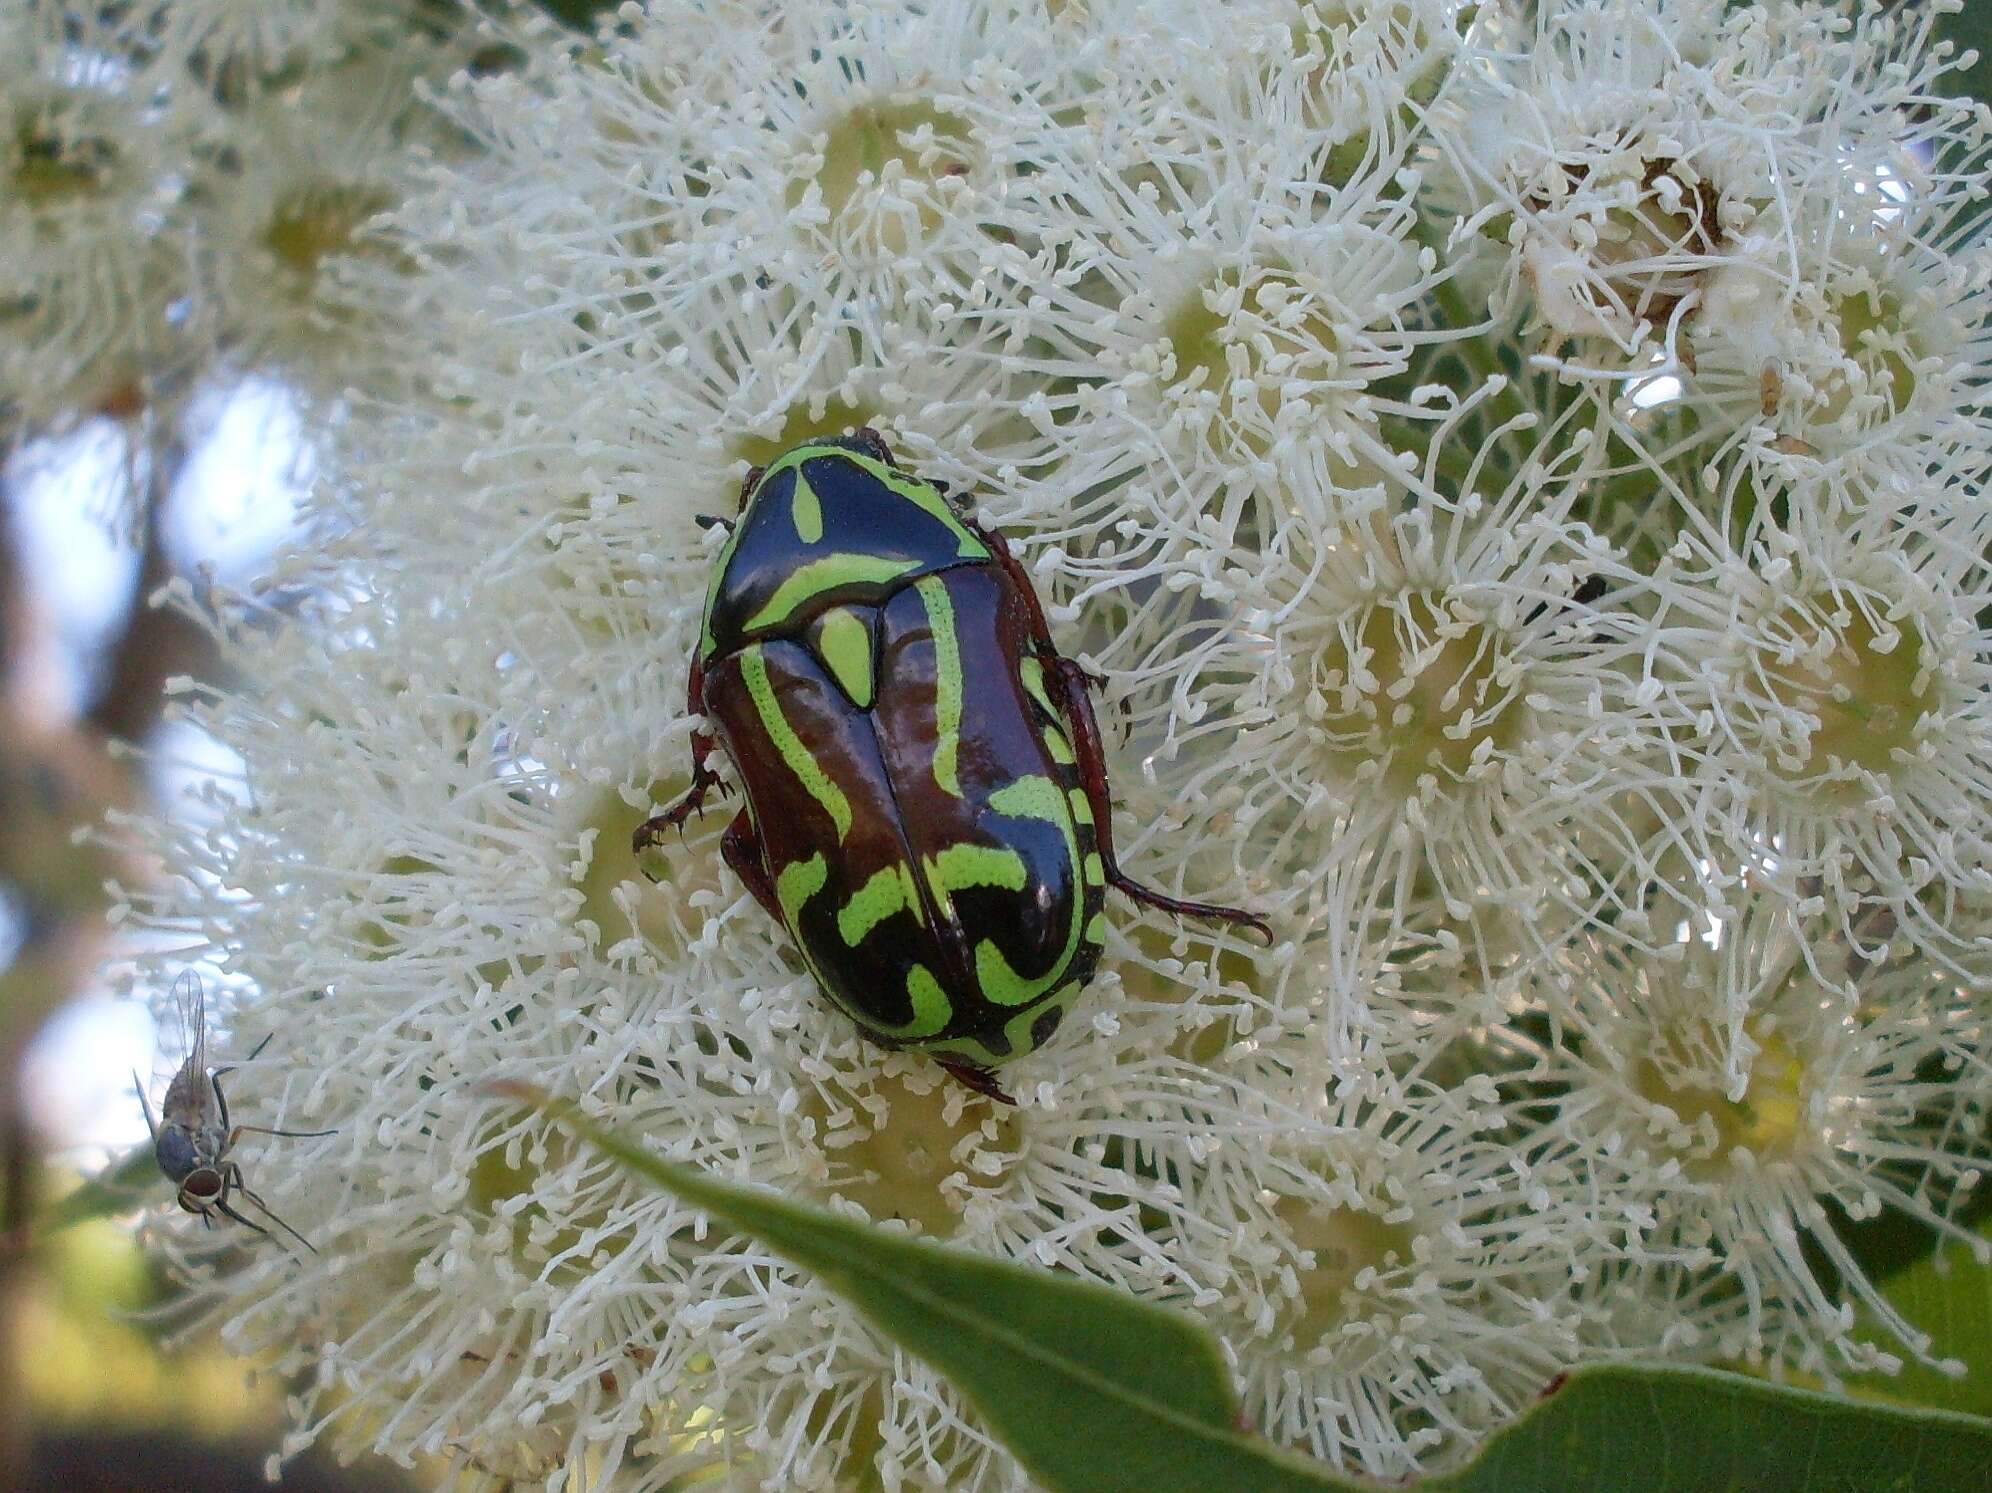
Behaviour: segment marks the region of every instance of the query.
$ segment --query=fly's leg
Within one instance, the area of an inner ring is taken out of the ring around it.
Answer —
[[[239,1165],[231,1163],[225,1174],[226,1185],[216,1205],[225,1215],[267,1237],[269,1232],[229,1207],[226,1200],[231,1189],[245,1198],[311,1253],[318,1253],[313,1245],[278,1215],[256,1194],[246,1187]]]
[[[157,1128],[144,1084],[134,1068],[133,1073],[135,1089],[140,1100],[143,1113],[153,1145],[157,1146]]]
[[[721,856],[768,914],[780,924],[786,926],[775,884],[766,867],[764,852],[747,810],[742,808],[721,837]]]
[[[683,822],[694,813],[702,813],[704,800],[710,791],[722,783],[707,761],[718,742],[709,732],[701,729],[692,733],[693,778],[691,787],[677,805],[637,826],[631,836],[632,853],[639,855],[659,843],[669,830],[682,830]],[[695,662],[691,671],[688,689],[688,708],[693,714],[703,715],[703,667]]]
[[[1253,928],[1269,946],[1274,942],[1270,925],[1246,910],[1170,897],[1138,883],[1121,871],[1112,847],[1111,806],[1102,740],[1087,688],[1100,682],[1075,662],[1058,653],[1031,579],[1000,533],[970,525],[989,547],[1029,610],[1034,651],[1047,676],[1047,687],[1069,727],[1083,787],[1093,814],[1097,848],[1108,883],[1135,900],[1174,914]]]
[[[1017,1101],[1001,1088],[993,1072],[955,1058],[939,1057],[935,1060],[949,1075],[969,1089],[1002,1104],[1015,1106]]]
[[[301,1132],[248,1125],[234,1126],[229,1133],[228,1145],[232,1147],[243,1134],[256,1134],[286,1138],[319,1138],[337,1133],[336,1127],[312,1132]]]

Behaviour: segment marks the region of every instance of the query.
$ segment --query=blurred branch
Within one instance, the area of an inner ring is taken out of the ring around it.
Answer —
[[[203,674],[213,661],[210,641],[197,625],[173,609],[150,607],[148,598],[178,573],[163,540],[163,520],[187,452],[178,440],[167,440],[148,457],[146,490],[140,519],[144,545],[124,630],[109,652],[103,688],[84,720],[110,738],[140,743],[158,720],[165,680],[179,674]]]

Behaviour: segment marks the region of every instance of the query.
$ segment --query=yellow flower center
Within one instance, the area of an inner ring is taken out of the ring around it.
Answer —
[[[1358,1278],[1366,1269],[1384,1271],[1411,1261],[1414,1231],[1407,1223],[1391,1222],[1366,1206],[1333,1206],[1291,1197],[1282,1199],[1274,1211],[1298,1247],[1307,1252],[1313,1262],[1298,1269],[1299,1295],[1289,1306],[1289,1323],[1297,1344],[1305,1349],[1361,1313],[1355,1297]]]
[[[773,436],[742,435],[734,440],[732,450],[734,455],[757,467],[766,465],[794,446],[813,439],[844,436],[857,429],[874,423],[880,416],[876,406],[856,403],[834,396],[816,402],[804,401],[788,406],[780,430]],[[730,516],[733,507],[729,500],[723,511]]]
[[[946,1109],[959,1090],[936,1074],[921,1077],[931,1085],[922,1093],[900,1078],[881,1075],[870,1080],[851,1117],[832,1126],[819,1098],[809,1102],[833,1170],[832,1190],[862,1207],[874,1219],[900,1218],[928,1237],[946,1238],[958,1228],[971,1175],[974,1188],[988,1188],[997,1178],[970,1167],[978,1152],[1014,1153],[1016,1120],[1010,1113],[996,1114],[990,1100],[966,1094],[959,1115],[949,1121]]]
[[[685,955],[713,908],[693,905],[694,893],[708,891],[720,898],[720,860],[712,827],[731,818],[737,807],[723,799],[709,799],[704,826],[696,817],[687,824],[684,844],[674,835],[638,856],[631,848],[631,834],[649,815],[626,804],[617,792],[603,792],[588,809],[580,827],[596,830],[578,885],[584,898],[578,916],[599,929],[599,947],[606,948],[636,932],[653,949],[672,957]],[[646,792],[653,803],[673,805],[688,785],[687,778],[654,782]],[[654,888],[648,877],[658,878]]]
[[[887,253],[903,253],[940,224],[940,208],[930,191],[911,192],[908,209],[886,209],[867,215],[881,190],[894,190],[891,181],[930,186],[947,178],[967,175],[978,157],[969,122],[918,99],[866,102],[853,107],[830,127],[822,163],[813,177],[837,232],[848,238],[869,239]],[[796,180],[788,188],[789,206],[799,206],[806,194],[808,181]]]
[[[1396,793],[1409,795],[1425,775],[1458,783],[1481,753],[1511,750],[1525,725],[1520,683],[1501,679],[1504,654],[1501,637],[1489,625],[1457,616],[1439,592],[1408,592],[1390,601],[1368,604],[1322,651],[1308,714],[1319,722],[1331,758],[1349,772],[1370,761],[1381,764],[1384,782]]]
[[[97,193],[107,186],[118,158],[115,142],[100,138],[68,139],[30,117],[16,121],[12,189],[32,210]]]
[[[1244,270],[1223,268],[1184,299],[1164,318],[1163,337],[1175,368],[1170,390],[1179,396],[1207,390],[1216,397],[1216,419],[1206,432],[1213,446],[1236,440],[1258,455],[1269,446],[1283,397],[1281,381],[1323,376],[1334,372],[1342,338],[1320,302],[1308,294],[1299,277],[1286,267],[1260,265]]]
[[[318,182],[301,187],[280,198],[263,229],[263,242],[300,293],[310,291],[327,257],[369,252],[359,232],[370,219],[392,206],[393,198],[381,188],[346,182]]]
[[[1632,1087],[1647,1103],[1669,1110],[1680,1124],[1668,1136],[1672,1148],[1690,1174],[1705,1178],[1726,1172],[1740,1148],[1767,1162],[1794,1155],[1807,1114],[1809,1085],[1804,1062],[1785,1035],[1752,1022],[1749,1030],[1761,1046],[1753,1059],[1742,1099],[1730,1099],[1720,1073],[1712,1073],[1705,1053],[1691,1051],[1682,1033],[1670,1030],[1654,1032],[1647,1052],[1639,1058],[1632,1072]]]
[[[1893,419],[1909,406],[1917,385],[1913,364],[1923,353],[1907,330],[1901,304],[1895,296],[1881,289],[1833,296],[1828,303],[1830,321],[1839,338],[1843,362],[1821,381],[1814,417],[1823,422],[1835,421],[1847,410],[1858,391],[1880,397],[1882,419]]]
[[[1893,623],[1894,632],[1879,631],[1863,610],[1843,610],[1831,597],[1791,602],[1772,619],[1768,631],[1777,642],[1759,648],[1755,662],[1775,704],[1815,720],[1799,757],[1794,727],[1781,721],[1778,726],[1790,749],[1770,754],[1774,768],[1789,781],[1807,781],[1852,764],[1879,776],[1894,768],[1896,752],[1914,750],[1918,726],[1935,702],[1935,682],[1925,664],[1926,648],[1922,634],[1911,619]],[[1858,784],[1843,781],[1837,786],[1847,792],[1859,792]]]

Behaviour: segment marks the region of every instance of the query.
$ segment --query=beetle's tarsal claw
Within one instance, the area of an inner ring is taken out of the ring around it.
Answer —
[[[940,1066],[957,1081],[973,1091],[997,1102],[1015,1107],[1018,1102],[1000,1087],[992,1071],[959,1061],[945,1058],[938,1060]]]
[[[699,514],[694,516],[694,522],[702,529],[708,530],[714,527],[722,528],[730,533],[734,529],[735,525],[733,520],[721,516],[706,514]]]

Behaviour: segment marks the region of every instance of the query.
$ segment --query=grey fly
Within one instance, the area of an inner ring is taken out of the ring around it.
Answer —
[[[188,1041],[187,1056],[167,1088],[156,1123],[141,1079],[133,1075],[160,1169],[178,1187],[177,1200],[183,1209],[201,1216],[210,1227],[215,1212],[267,1237],[269,1231],[231,1207],[230,1198],[239,1195],[311,1252],[316,1249],[247,1187],[239,1164],[228,1154],[245,1132],[296,1139],[323,1136],[333,1131],[300,1132],[231,1124],[227,1103],[219,1081],[233,1066],[210,1071],[206,1068],[204,986],[189,972],[175,981],[174,993]],[[271,1039],[265,1036],[245,1061],[253,1061]]]

